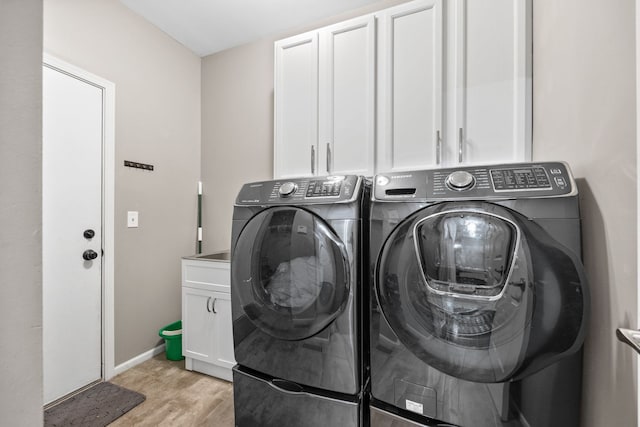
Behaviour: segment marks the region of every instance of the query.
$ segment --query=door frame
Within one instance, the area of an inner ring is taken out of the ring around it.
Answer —
[[[84,81],[101,89],[103,94],[102,190],[102,249],[103,253],[102,266],[102,364],[101,369],[102,379],[108,380],[115,375],[114,338],[114,262],[115,180],[115,84],[45,52],[43,56],[43,67],[47,67]]]
[[[636,213],[637,217],[636,222],[637,231],[636,242],[636,248],[640,248],[640,174],[637,172],[640,171],[640,128],[640,56],[640,0],[635,0],[635,27],[636,49],[636,61],[635,65],[636,79],[636,177],[636,194],[637,198],[636,209]],[[638,427],[640,427],[640,411],[637,410],[640,408],[640,368],[638,368],[636,374],[636,417]],[[637,318],[635,328],[640,330],[640,274],[638,274],[636,280],[637,295],[636,306],[636,314]],[[640,263],[640,250],[637,250],[636,268]]]

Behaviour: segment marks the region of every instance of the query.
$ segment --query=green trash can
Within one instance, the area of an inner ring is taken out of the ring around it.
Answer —
[[[164,327],[159,330],[159,336],[165,340],[166,359],[177,361],[184,359],[182,355],[182,322],[179,320]]]

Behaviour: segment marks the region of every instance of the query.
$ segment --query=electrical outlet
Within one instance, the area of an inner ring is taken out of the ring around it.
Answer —
[[[127,214],[127,227],[130,228],[137,228],[138,226],[138,211],[128,211]]]

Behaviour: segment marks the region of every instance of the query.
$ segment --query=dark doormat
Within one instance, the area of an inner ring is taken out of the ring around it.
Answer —
[[[143,395],[108,382],[102,382],[46,410],[44,414],[44,427],[78,426],[89,427],[104,427],[141,403],[147,398]]]

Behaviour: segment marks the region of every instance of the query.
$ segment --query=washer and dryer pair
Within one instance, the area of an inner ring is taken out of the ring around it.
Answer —
[[[371,196],[363,177],[349,176],[245,184],[238,197],[234,213],[232,255],[232,290],[235,353],[238,364],[234,370],[234,398],[236,426],[402,426],[425,425],[494,426],[579,426],[582,349],[588,314],[588,291],[580,258],[580,225],[576,185],[565,163],[526,163],[376,175]]]

